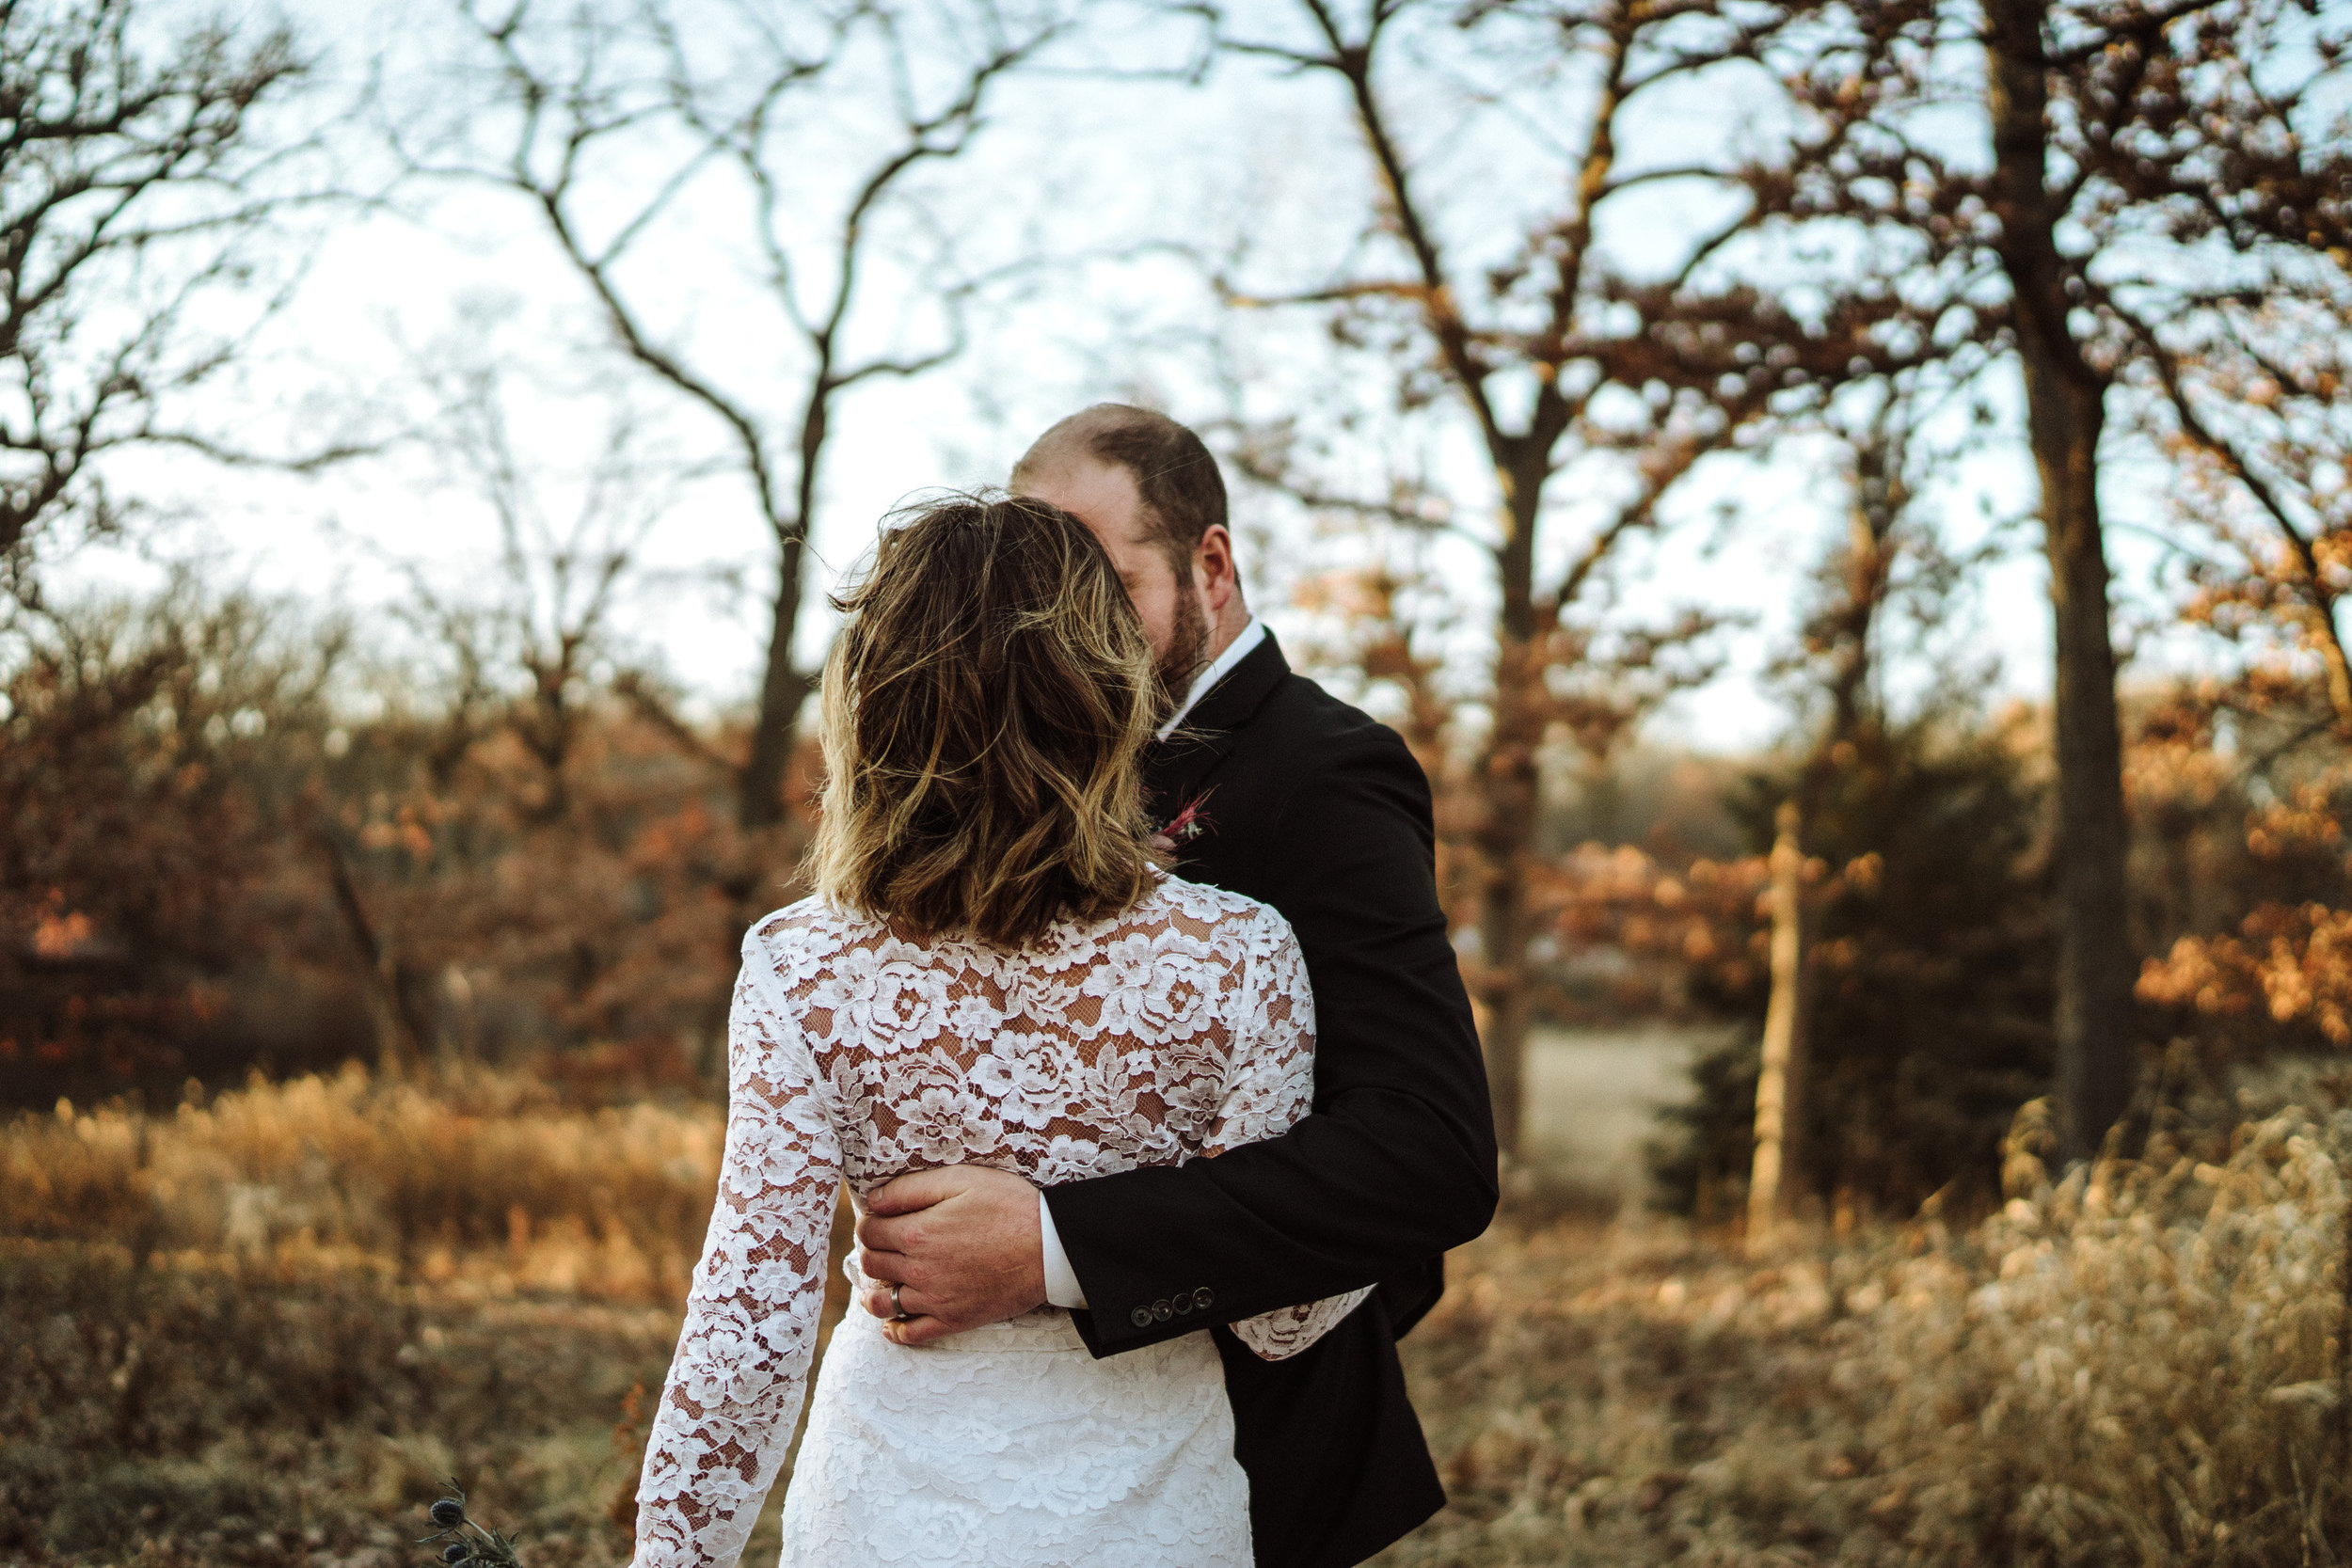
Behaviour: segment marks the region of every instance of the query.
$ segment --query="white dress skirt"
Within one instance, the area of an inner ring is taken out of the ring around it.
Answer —
[[[1236,1568],[1250,1561],[1247,1480],[1233,1456],[1233,1422],[1218,1354],[1207,1334],[1196,1334],[1097,1362],[1064,1314],[1054,1308],[912,1349],[889,1341],[879,1321],[854,1307],[834,1331],[813,1391],[810,1414],[784,1510],[782,1562],[787,1565],[921,1565],[925,1568]]]

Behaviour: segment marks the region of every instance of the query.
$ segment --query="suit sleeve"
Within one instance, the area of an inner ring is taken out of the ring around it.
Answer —
[[[1422,1267],[1486,1229],[1498,1198],[1495,1142],[1479,1045],[1435,887],[1429,793],[1420,768],[1392,731],[1371,725],[1304,779],[1256,841],[1281,847],[1279,872],[1248,888],[1288,918],[1305,954],[1319,1031],[1313,1111],[1283,1135],[1178,1167],[1144,1168],[1048,1189],[1046,1198],[1062,1243],[1092,1309],[1077,1324],[1097,1356],[1136,1348],[1213,1323],[1230,1323],[1291,1305],[1345,1294]],[[1155,1309],[1182,1298],[1196,1310],[1177,1316]]]
[[[1243,1066],[1229,1084],[1221,1112],[1203,1142],[1203,1155],[1211,1158],[1286,1131],[1308,1114],[1311,1104],[1314,1024],[1311,993],[1295,937],[1275,912],[1261,907],[1250,916],[1262,935],[1252,944],[1258,955],[1246,988],[1245,1020],[1236,1047]],[[1283,1360],[1305,1351],[1339,1323],[1371,1292],[1369,1288],[1244,1319],[1228,1325],[1236,1338],[1263,1360]]]

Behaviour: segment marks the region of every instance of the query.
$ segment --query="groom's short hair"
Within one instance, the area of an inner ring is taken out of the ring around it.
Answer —
[[[1041,436],[1015,466],[1011,476],[1016,484],[1024,478],[1079,456],[1126,469],[1136,483],[1147,524],[1182,580],[1206,531],[1228,524],[1227,493],[1216,459],[1194,431],[1156,410],[1104,402],[1058,421]]]

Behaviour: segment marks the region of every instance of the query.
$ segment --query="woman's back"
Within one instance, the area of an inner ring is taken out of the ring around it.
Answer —
[[[909,1171],[960,1164],[993,1164],[1046,1185],[1188,1157],[1270,1135],[1302,1114],[1309,1080],[1294,1068],[1311,1054],[1311,1006],[1287,925],[1263,906],[1225,892],[1169,878],[1120,916],[1061,927],[1018,952],[952,939],[920,946],[896,938],[885,924],[803,899],[756,926],[745,942],[747,998],[778,1051],[805,1052],[839,1138],[840,1172],[859,1194]],[[1236,1042],[1248,1040],[1248,1060],[1235,1064]]]

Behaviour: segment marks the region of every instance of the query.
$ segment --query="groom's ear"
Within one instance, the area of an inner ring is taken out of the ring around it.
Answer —
[[[1225,526],[1220,524],[1206,528],[1192,556],[1196,588],[1202,594],[1212,615],[1221,613],[1229,603],[1241,595],[1241,584],[1231,534]]]

